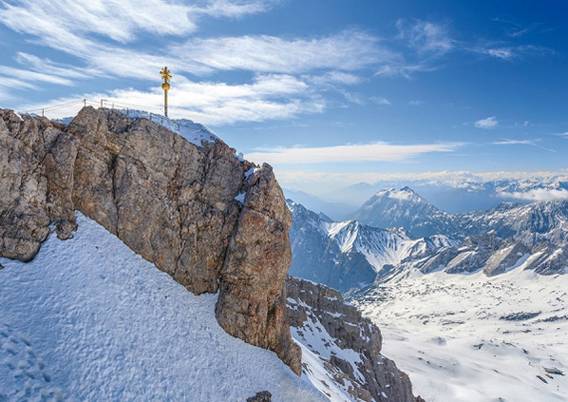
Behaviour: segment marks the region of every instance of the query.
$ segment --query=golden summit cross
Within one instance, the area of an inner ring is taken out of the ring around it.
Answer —
[[[164,92],[164,114],[167,118],[168,116],[168,92],[170,88],[170,81],[172,77],[172,75],[169,69],[168,69],[166,65],[165,67],[161,69],[160,74],[162,78],[163,81],[161,86]]]

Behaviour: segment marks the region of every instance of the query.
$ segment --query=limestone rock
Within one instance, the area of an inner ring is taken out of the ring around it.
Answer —
[[[332,354],[324,365],[326,369],[333,377],[335,382],[342,384],[350,384],[348,391],[356,400],[376,401],[416,402],[422,400],[413,396],[411,384],[407,375],[399,370],[393,362],[381,355],[382,340],[380,331],[370,320],[363,318],[356,308],[345,303],[341,294],[333,289],[289,276],[287,281],[288,309],[291,325],[301,333],[310,329],[314,322],[320,323],[340,349],[350,349],[358,354],[361,359],[355,364]],[[321,351],[313,349],[315,355],[322,355]],[[356,370],[363,378],[355,374]]]
[[[236,231],[230,243],[222,275],[223,279],[217,309],[217,317],[221,326],[229,333],[247,341],[276,351],[282,360],[288,364],[296,373],[300,374],[300,348],[292,342],[287,325],[285,301],[286,297],[284,284],[291,259],[291,253],[288,236],[291,220],[290,212],[286,206],[283,195],[270,166],[265,164],[248,179],[245,203],[240,215]],[[244,325],[247,321],[256,325]]]
[[[62,126],[57,125],[44,118],[23,118],[8,110],[0,110],[0,195],[0,255],[25,261],[29,261],[36,255],[42,242],[50,232],[48,227],[51,222],[55,223],[61,239],[68,237],[75,226],[72,210],[68,210],[73,180],[66,176],[72,172],[74,153],[74,142],[63,130]]]

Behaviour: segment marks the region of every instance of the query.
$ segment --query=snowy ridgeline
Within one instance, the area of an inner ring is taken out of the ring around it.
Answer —
[[[52,234],[35,259],[29,263],[0,259],[0,321],[0,400],[30,400],[50,397],[55,400],[97,400],[244,401],[258,391],[269,390],[275,401],[321,401],[322,397],[305,376],[299,379],[272,352],[250,345],[225,333],[217,322],[213,311],[217,295],[195,296],[125,246],[122,242],[99,225],[79,214],[79,229],[73,240],[60,241]]]
[[[138,119],[143,118],[154,122],[180,135],[190,142],[197,146],[201,146],[203,142],[214,142],[220,139],[203,125],[188,119],[171,119],[162,115],[140,110],[132,109],[114,109],[117,111],[127,116],[132,119]],[[65,125],[70,124],[74,117],[66,117],[54,120]]]
[[[490,401],[515,402],[551,402],[568,400],[568,275],[540,276],[519,266],[514,270],[490,279],[480,272],[470,275],[451,275],[441,272],[426,275],[416,272],[408,277],[392,280],[366,292],[353,301],[363,313],[380,327],[384,337],[383,354],[395,360],[400,368],[409,374],[415,391],[430,402],[486,402]]]
[[[218,137],[201,124],[193,122],[192,120],[184,119],[171,119],[164,116],[144,111],[131,109],[119,109],[120,112],[134,119],[141,118],[145,118],[150,120],[180,135],[195,145],[201,146],[203,142],[213,142],[219,140],[219,137]]]

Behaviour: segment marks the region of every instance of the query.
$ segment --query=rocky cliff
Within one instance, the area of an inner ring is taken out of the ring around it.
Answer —
[[[287,282],[288,310],[295,339],[303,345],[306,356],[302,369],[305,375],[316,377],[318,381],[311,382],[323,384],[320,390],[329,397],[337,397],[336,392],[346,392],[350,399],[368,401],[421,402],[422,398],[413,396],[410,380],[406,374],[398,370],[394,362],[381,355],[382,339],[379,329],[367,319],[362,317],[359,311],[354,307],[345,303],[340,293],[325,286],[290,277]],[[311,365],[308,356],[321,361],[326,372],[324,376],[316,371],[321,362]],[[332,384],[338,384],[339,389],[333,389]]]
[[[85,107],[67,127],[43,118],[18,115],[8,109],[0,111],[0,255],[24,261],[33,259],[53,226],[61,239],[68,239],[76,228],[75,210],[80,211],[104,226],[132,249],[194,293],[219,292],[216,313],[219,323],[227,332],[252,344],[272,350],[296,372],[300,373],[300,350],[292,341],[286,315],[284,284],[290,260],[288,235],[290,216],[281,190],[269,165],[259,167],[235,157],[235,151],[220,140],[191,143],[169,130],[146,119],[131,119],[116,111]]]

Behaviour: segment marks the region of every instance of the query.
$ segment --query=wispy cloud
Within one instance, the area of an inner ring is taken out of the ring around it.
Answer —
[[[486,129],[492,129],[498,126],[499,122],[495,116],[491,116],[486,118],[478,120],[474,123],[475,128]]]
[[[384,97],[376,96],[374,96],[369,98],[369,100],[373,103],[380,106],[388,106],[392,105],[391,101],[388,99]]]
[[[316,94],[310,92],[307,83],[289,75],[259,75],[251,83],[230,85],[222,82],[195,82],[178,76],[170,94],[175,97],[176,103],[170,107],[170,116],[180,118],[187,118],[214,126],[224,125],[244,121],[261,121],[275,119],[292,118],[305,113],[319,113],[325,108],[325,101]],[[108,99],[107,106],[114,104],[117,108],[136,108],[160,113],[162,106],[162,91],[159,86],[146,91],[131,89],[119,89],[103,93],[93,93],[83,94],[73,99],[86,99],[93,101]],[[54,109],[48,117],[63,117],[69,115],[70,111],[66,109],[59,110]],[[22,111],[39,109],[50,105],[37,105],[29,104],[20,106]],[[52,100],[52,105],[68,102],[68,98]]]
[[[375,76],[388,77],[403,77],[409,79],[413,77],[416,73],[434,71],[439,68],[439,59],[444,55],[455,48],[456,42],[450,35],[446,25],[430,21],[413,19],[415,20],[399,19],[396,23],[398,34],[395,39],[405,47],[408,51],[399,53],[390,60],[384,61],[380,63],[375,72]]]
[[[355,31],[346,31],[334,35],[316,38],[309,38],[283,39],[279,37],[263,35],[259,36],[226,37],[205,39],[193,39],[180,46],[173,47],[171,51],[186,60],[195,62],[216,70],[245,70],[259,72],[301,73],[317,69],[328,69],[348,71],[356,70],[370,65],[382,60],[390,60],[394,58],[394,54],[389,50],[379,47],[377,38],[366,33]]]
[[[455,42],[451,37],[446,26],[442,24],[429,21],[419,20],[409,20],[399,19],[396,24],[399,34],[399,38],[407,41],[411,47],[415,49],[421,54],[430,54],[441,55],[446,53],[454,48]]]
[[[37,82],[43,82],[52,84],[67,85],[72,85],[72,81],[66,78],[56,75],[44,73],[28,70],[16,68],[0,65],[0,76],[11,77],[22,81]]]
[[[67,45],[78,45],[67,41],[71,40],[85,42],[87,37],[97,35],[119,42],[124,43],[134,40],[138,32],[147,32],[158,35],[166,35],[181,36],[197,30],[197,18],[202,15],[237,17],[248,14],[254,14],[265,10],[267,3],[260,1],[240,1],[218,0],[210,1],[202,6],[198,6],[162,0],[125,0],[108,2],[100,1],[80,2],[69,0],[52,1],[48,0],[23,0],[15,3],[3,2],[0,14],[3,23],[16,31],[37,36],[41,42],[62,49]]]
[[[203,14],[215,17],[227,17],[238,18],[247,15],[260,13],[268,10],[275,1],[265,0],[243,0],[239,1],[231,0],[211,0],[209,3],[201,7],[191,7],[191,10],[197,14]]]
[[[535,202],[549,201],[568,200],[568,191],[563,189],[534,189],[529,191],[521,192],[498,192],[498,196],[502,198],[514,199]]]
[[[544,47],[531,45],[517,45],[519,46],[508,45],[501,43],[489,43],[489,44],[474,46],[466,49],[472,52],[506,61],[511,61],[526,56],[541,56],[555,53],[552,50]]]
[[[34,71],[70,79],[85,79],[100,74],[100,72],[83,68],[79,68],[75,66],[67,64],[57,63],[47,58],[43,58],[24,52],[18,52],[16,55],[15,60],[20,64]]]
[[[493,142],[494,145],[536,145],[536,141],[539,141],[537,140],[528,140],[508,139],[504,139]]]
[[[263,149],[257,150],[246,155],[248,159],[258,162],[266,162],[276,164],[305,164],[349,162],[374,161],[400,161],[409,159],[423,154],[453,152],[462,144],[450,143],[405,145],[393,144],[381,142],[366,144],[351,144],[323,147],[298,147]]]
[[[507,146],[510,145],[514,146],[519,145],[531,146],[536,148],[550,152],[556,152],[556,150],[540,145],[540,142],[543,140],[540,138],[533,139],[503,139],[493,142],[494,145],[503,145]]]

